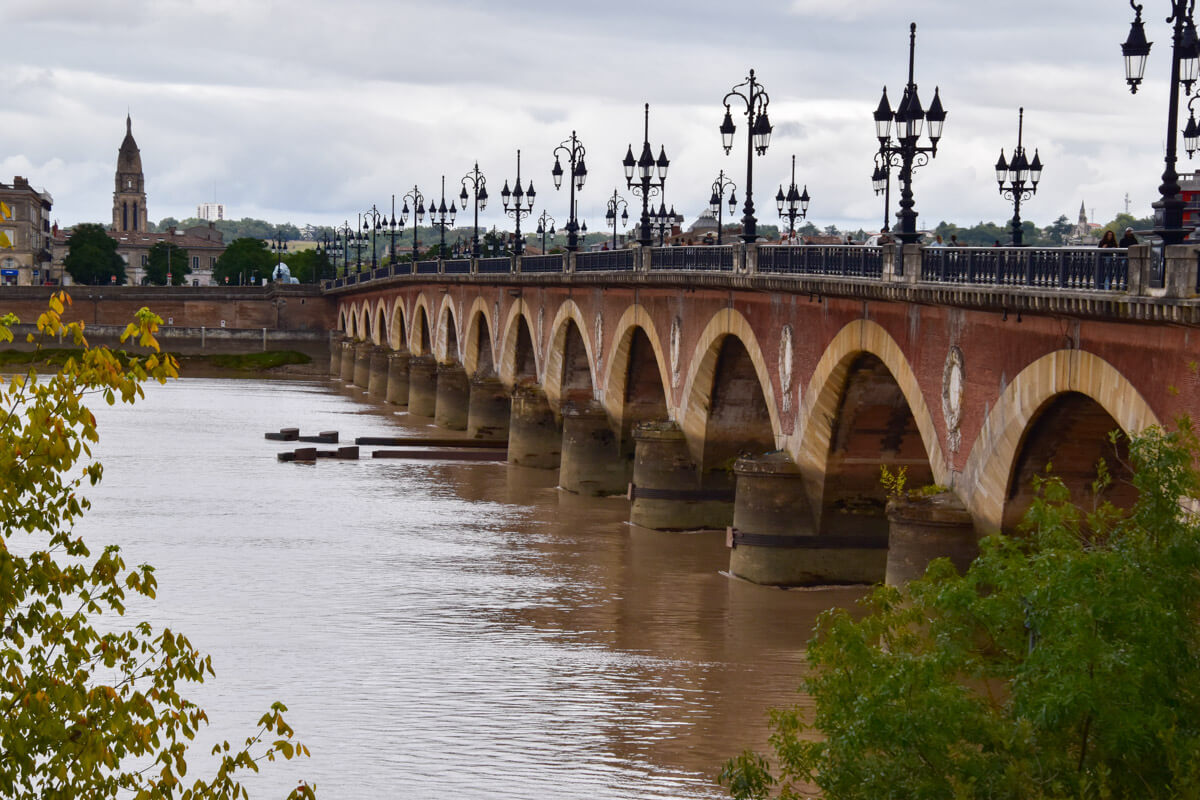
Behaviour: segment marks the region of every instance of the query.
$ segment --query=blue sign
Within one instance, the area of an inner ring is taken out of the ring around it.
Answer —
[[[8,277],[9,276],[18,276],[18,269],[0,269],[0,276]]]

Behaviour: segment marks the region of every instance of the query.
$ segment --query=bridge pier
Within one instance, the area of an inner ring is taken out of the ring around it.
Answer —
[[[331,378],[339,378],[341,374],[342,343],[346,339],[345,335],[338,331],[331,331],[329,338],[329,349],[330,355],[329,374]]]
[[[409,399],[409,369],[410,355],[406,352],[393,352],[388,355],[387,362],[387,386],[385,398],[386,403],[404,406],[408,405]]]
[[[518,465],[546,469],[558,469],[561,459],[562,433],[544,392],[535,386],[519,386],[512,395],[508,448],[508,462]]]
[[[689,530],[726,527],[732,520],[733,493],[729,491],[708,492],[702,488],[699,471],[689,451],[685,435],[673,421],[641,423],[634,429],[635,451],[632,482],[631,524],[657,530]]]
[[[511,400],[510,393],[499,379],[492,377],[471,380],[467,419],[467,427],[468,437],[480,439],[503,439],[508,438],[511,412]]]
[[[978,551],[973,519],[955,494],[947,493],[917,498],[892,498],[886,506],[889,523],[889,544],[886,565],[886,584],[899,586],[923,575],[929,563],[936,558],[948,557],[960,572],[965,572]]]
[[[560,487],[574,493],[593,496],[619,494],[627,488],[628,479],[625,470],[624,461],[620,457],[616,435],[611,426],[605,409],[598,403],[590,402],[581,406],[570,404],[563,411],[563,429],[559,481]]]
[[[354,376],[355,356],[355,351],[356,343],[351,339],[347,338],[341,344],[341,352],[339,376],[344,383],[352,384]]]
[[[376,400],[383,400],[386,394],[388,375],[388,358],[389,348],[377,346],[370,349],[369,358],[369,369],[367,391],[370,398]]]
[[[470,388],[465,370],[459,363],[444,363],[437,365],[435,412],[435,422],[438,426],[451,430],[467,430]]]
[[[370,370],[370,354],[373,346],[370,342],[364,341],[359,343],[355,346],[354,353],[353,384],[364,389],[368,389]]]
[[[410,358],[409,365],[409,386],[408,409],[409,413],[416,416],[433,417],[436,410],[437,372],[437,365],[431,356],[419,356]]]

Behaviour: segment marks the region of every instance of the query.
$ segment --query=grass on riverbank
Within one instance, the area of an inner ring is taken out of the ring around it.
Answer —
[[[191,365],[202,365],[224,370],[233,370],[243,372],[260,372],[291,365],[306,365],[313,362],[309,355],[294,350],[279,350],[240,354],[222,354],[182,355],[178,353],[171,353],[178,361]],[[61,367],[67,359],[80,352],[72,348],[44,348],[38,351],[0,350],[0,370],[11,370],[15,367],[26,367],[34,364]],[[124,365],[129,355],[123,351],[113,351]]]
[[[261,371],[289,365],[304,365],[312,363],[312,358],[308,355],[294,350],[280,350],[241,354],[220,354],[205,356],[192,356],[188,359],[199,358],[214,367],[247,371]]]

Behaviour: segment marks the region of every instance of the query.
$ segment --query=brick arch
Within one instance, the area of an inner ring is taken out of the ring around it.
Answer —
[[[960,493],[982,531],[995,532],[1001,528],[1007,494],[1014,467],[1027,431],[1050,401],[1059,395],[1072,392],[1083,395],[1094,401],[1128,434],[1135,434],[1161,421],[1133,384],[1112,365],[1098,356],[1082,350],[1060,350],[1045,355],[1028,365],[1006,386],[988,415],[972,447],[962,474],[962,488]]]
[[[339,319],[337,329],[344,334],[349,334],[349,327],[348,316],[346,307],[343,304],[339,309]]]
[[[357,338],[363,341],[369,341],[371,337],[371,311],[368,302],[364,301],[358,311],[358,334]]]
[[[389,337],[388,334],[388,320],[384,300],[380,298],[373,312],[374,322],[371,327],[372,341],[375,345],[387,345]]]
[[[883,327],[869,320],[860,319],[847,324],[832,339],[815,367],[804,396],[795,431],[788,449],[805,476],[807,489],[816,509],[820,508],[824,491],[825,475],[833,432],[843,391],[846,387],[851,366],[859,356],[870,355],[881,361],[901,391],[918,430],[934,481],[948,486],[951,482],[950,468],[943,454],[933,415],[926,401],[915,373],[901,347]]]
[[[626,393],[632,346],[635,333],[641,330],[649,341],[658,369],[664,395],[668,409],[672,406],[672,391],[667,356],[651,316],[644,306],[637,304],[627,308],[616,324],[613,333],[612,342],[605,368],[603,403],[611,418],[623,427],[626,410]]]
[[[414,307],[408,339],[412,355],[421,356],[433,355],[433,325],[430,321],[431,315],[430,304],[426,296],[423,292],[417,297]],[[425,326],[424,337],[421,328],[422,322]]]
[[[544,370],[544,359],[542,355],[534,317],[524,298],[518,298],[509,309],[505,322],[501,348],[501,359],[499,367],[499,377],[504,384],[511,388],[516,384],[518,376],[517,352],[519,327],[522,320],[528,331],[532,346],[535,371],[534,378],[535,382]]]
[[[443,296],[439,307],[436,336],[434,343],[434,352],[439,362],[461,363],[461,346],[459,340],[459,315],[452,297],[448,293]]]
[[[735,337],[747,351],[756,374],[766,405],[771,429],[778,443],[783,439],[782,426],[773,384],[757,335],[744,315],[732,308],[725,308],[715,313],[699,336],[688,363],[688,370],[682,393],[683,405],[679,422],[687,438],[689,448],[699,464],[703,459],[703,453],[718,358],[726,337]]]
[[[577,328],[583,343],[588,368],[590,385],[594,394],[598,384],[596,370],[595,345],[591,340],[589,326],[581,310],[573,300],[567,298],[561,304],[551,325],[551,334],[542,381],[543,388],[552,408],[558,407],[564,394],[563,375],[565,365],[564,360],[569,324],[573,323]]]
[[[403,296],[397,296],[393,302],[389,330],[390,334],[388,344],[394,351],[402,351],[407,349],[407,315]]]
[[[475,376],[482,363],[485,369],[491,364],[491,372],[499,372],[496,368],[496,328],[491,307],[481,295],[475,298],[467,315],[467,322],[463,342],[463,366],[469,376]],[[481,360],[479,333],[481,320],[486,327],[488,352],[482,354]]]

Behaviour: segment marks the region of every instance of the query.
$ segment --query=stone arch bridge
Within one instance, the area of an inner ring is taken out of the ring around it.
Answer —
[[[1032,477],[1049,463],[1083,503],[1103,457],[1118,477],[1107,493],[1116,503],[1129,501],[1115,429],[1130,433],[1200,412],[1200,310],[1195,249],[1171,248],[1165,260],[1141,246],[1125,251],[971,250],[735,246],[724,248],[675,248],[509,259],[404,263],[327,284],[327,294],[337,305],[330,370],[375,396],[479,437],[507,437],[511,463],[559,470],[561,487],[578,493],[630,493],[632,521],[662,530],[728,526],[732,571],[754,581],[777,584],[905,579],[938,554],[968,560],[979,535],[1014,527],[1032,499]],[[905,468],[908,486],[937,485],[948,490],[926,504],[888,504],[880,472]]]

